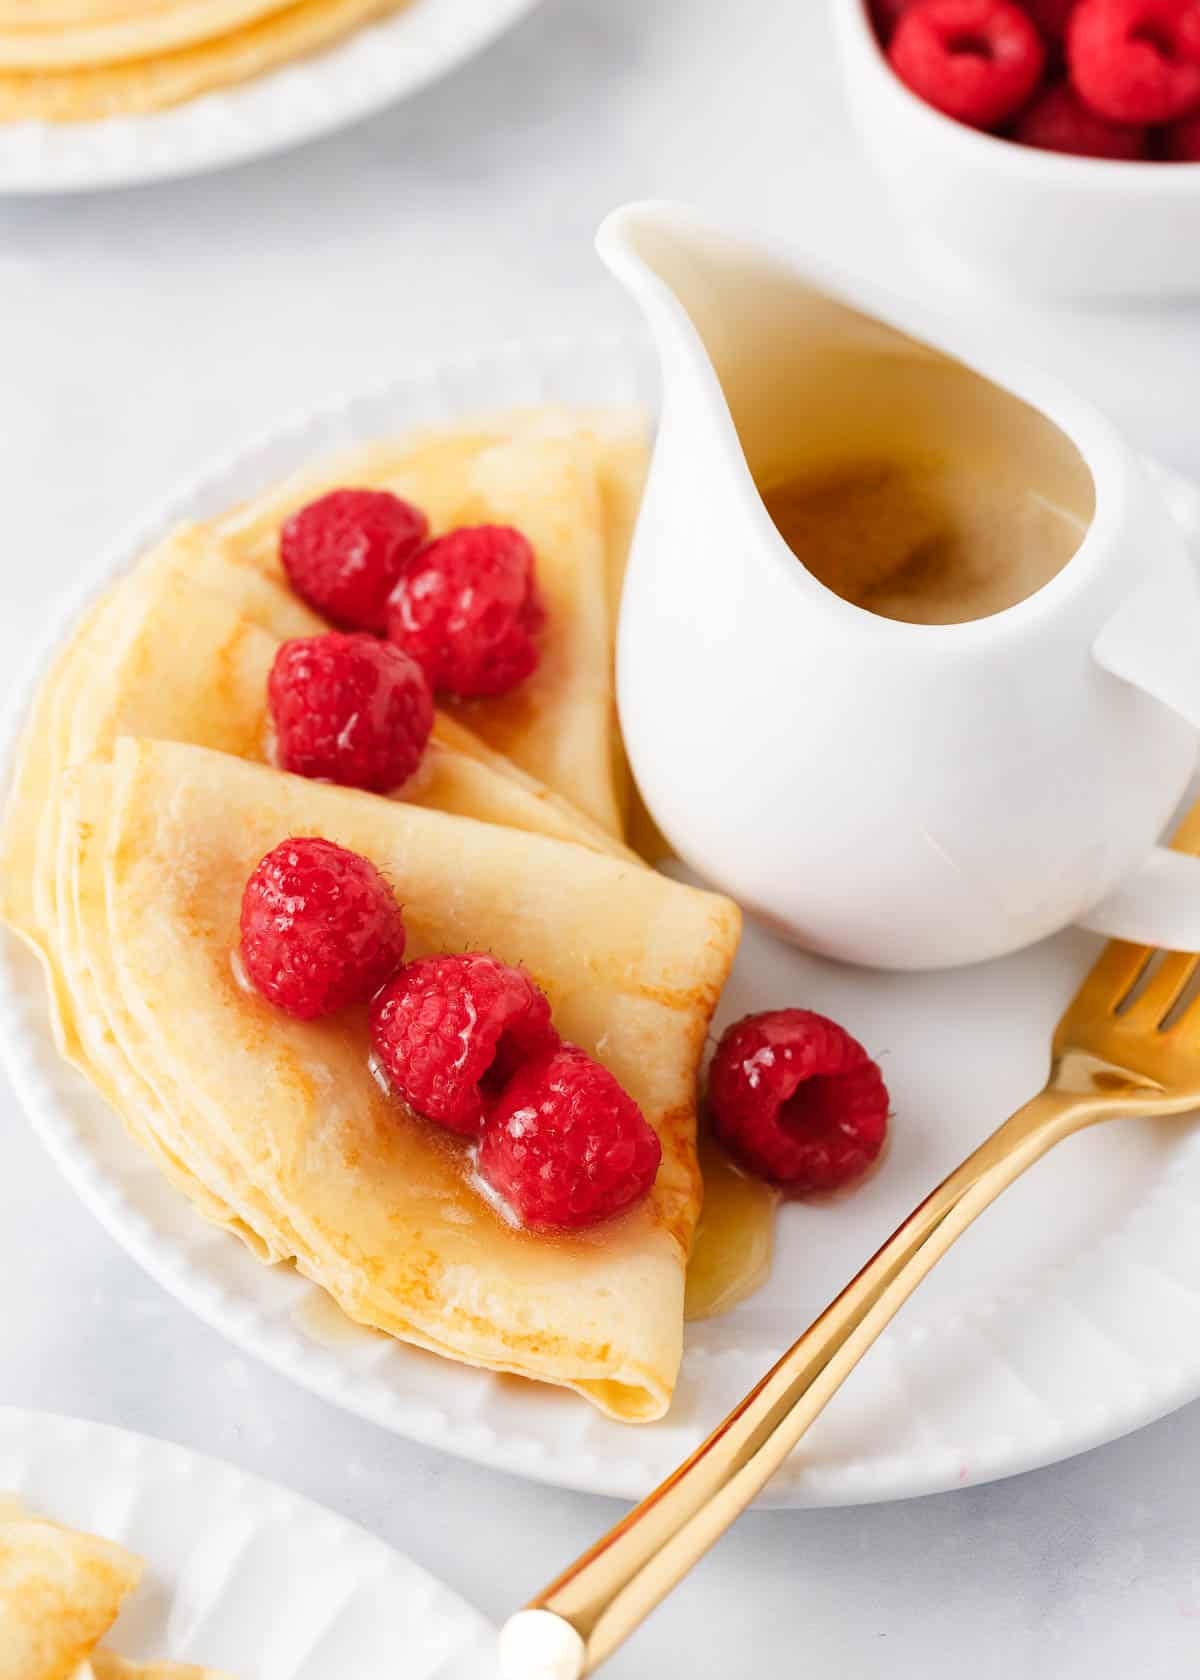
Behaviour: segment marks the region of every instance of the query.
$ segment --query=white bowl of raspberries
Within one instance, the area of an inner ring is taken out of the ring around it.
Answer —
[[[1168,296],[1200,292],[1200,0],[834,0],[841,50],[853,111],[865,143],[893,198],[932,243],[975,270],[1026,291],[1076,297]]]

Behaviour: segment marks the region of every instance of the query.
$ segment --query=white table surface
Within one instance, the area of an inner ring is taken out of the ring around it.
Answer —
[[[624,305],[591,253],[591,232],[604,211],[632,196],[673,195],[887,273],[896,285],[942,288],[915,269],[848,132],[825,26],[824,0],[554,0],[451,81],[339,138],[229,174],[91,198],[0,203],[0,668],[9,672],[78,563],[183,472],[292,406],[401,367],[406,354],[509,335],[621,322]],[[1193,1672],[1200,1617],[1200,1407],[1061,1467],[986,1488],[891,1507],[749,1516],[610,1666],[618,1676],[728,1676],[752,1672],[861,1680],[885,1675],[1170,1680]],[[82,1414],[177,1439],[297,1487],[385,1535],[499,1620],[616,1516],[612,1503],[536,1487],[413,1446],[345,1416],[235,1353],[152,1285],[75,1202],[0,1089],[0,1401]],[[1200,474],[1200,307],[1049,313],[957,289],[943,292],[947,311],[981,312],[1112,410],[1141,446]]]

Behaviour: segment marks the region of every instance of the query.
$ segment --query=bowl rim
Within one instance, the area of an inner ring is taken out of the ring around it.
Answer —
[[[1200,162],[1156,165],[1152,160],[1120,160],[1086,157],[1024,146],[1005,137],[961,123],[920,98],[892,70],[874,28],[868,0],[832,0],[845,52],[854,54],[872,81],[873,92],[888,102],[908,120],[926,125],[931,144],[955,144],[961,147],[975,165],[1035,181],[1050,181],[1094,192],[1119,185],[1126,189],[1136,180],[1143,184],[1138,188],[1168,200],[1193,196],[1200,181]]]

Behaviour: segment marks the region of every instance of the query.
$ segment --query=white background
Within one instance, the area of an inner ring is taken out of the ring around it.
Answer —
[[[601,214],[626,198],[670,194],[939,295],[946,311],[980,316],[1108,407],[1142,447],[1200,474],[1200,308],[1050,312],[947,285],[916,270],[849,134],[826,30],[823,0],[553,0],[452,80],[340,138],[227,175],[91,198],[0,204],[0,674],[17,668],[53,597],[92,552],[184,472],[294,406],[401,368],[408,353],[626,320],[622,302],[590,251]],[[1200,1622],[1200,1407],[1059,1468],[994,1486],[894,1507],[749,1516],[610,1667],[619,1676],[786,1674],[866,1680],[889,1675],[1077,1680],[1120,1674],[1163,1680],[1194,1673]],[[535,1487],[414,1447],[340,1414],[230,1350],[147,1282],[79,1206],[34,1142],[9,1092],[0,1088],[0,1401],[89,1415],[180,1440],[290,1484],[374,1528],[499,1620],[614,1519],[616,1506]]]

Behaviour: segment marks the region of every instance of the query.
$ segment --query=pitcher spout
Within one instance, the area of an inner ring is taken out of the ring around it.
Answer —
[[[597,231],[596,246],[602,260],[640,308],[658,353],[662,378],[661,436],[667,431],[705,462],[706,480],[712,490],[733,483],[746,495],[755,493],[725,389],[726,363],[737,333],[722,311],[722,299],[714,294],[711,245],[714,237],[682,207],[665,202],[644,201],[622,207],[608,216]]]
[[[938,352],[846,302],[836,281],[746,238],[714,229],[681,205],[648,200],[618,209],[602,224],[597,237],[598,253],[641,308],[662,360],[664,409],[670,413],[686,395],[687,409],[681,423],[698,440],[702,430],[720,449],[723,472],[762,486],[788,472],[798,454],[810,460],[843,455],[856,447],[867,404],[851,373],[868,358],[884,363],[937,362]]]

